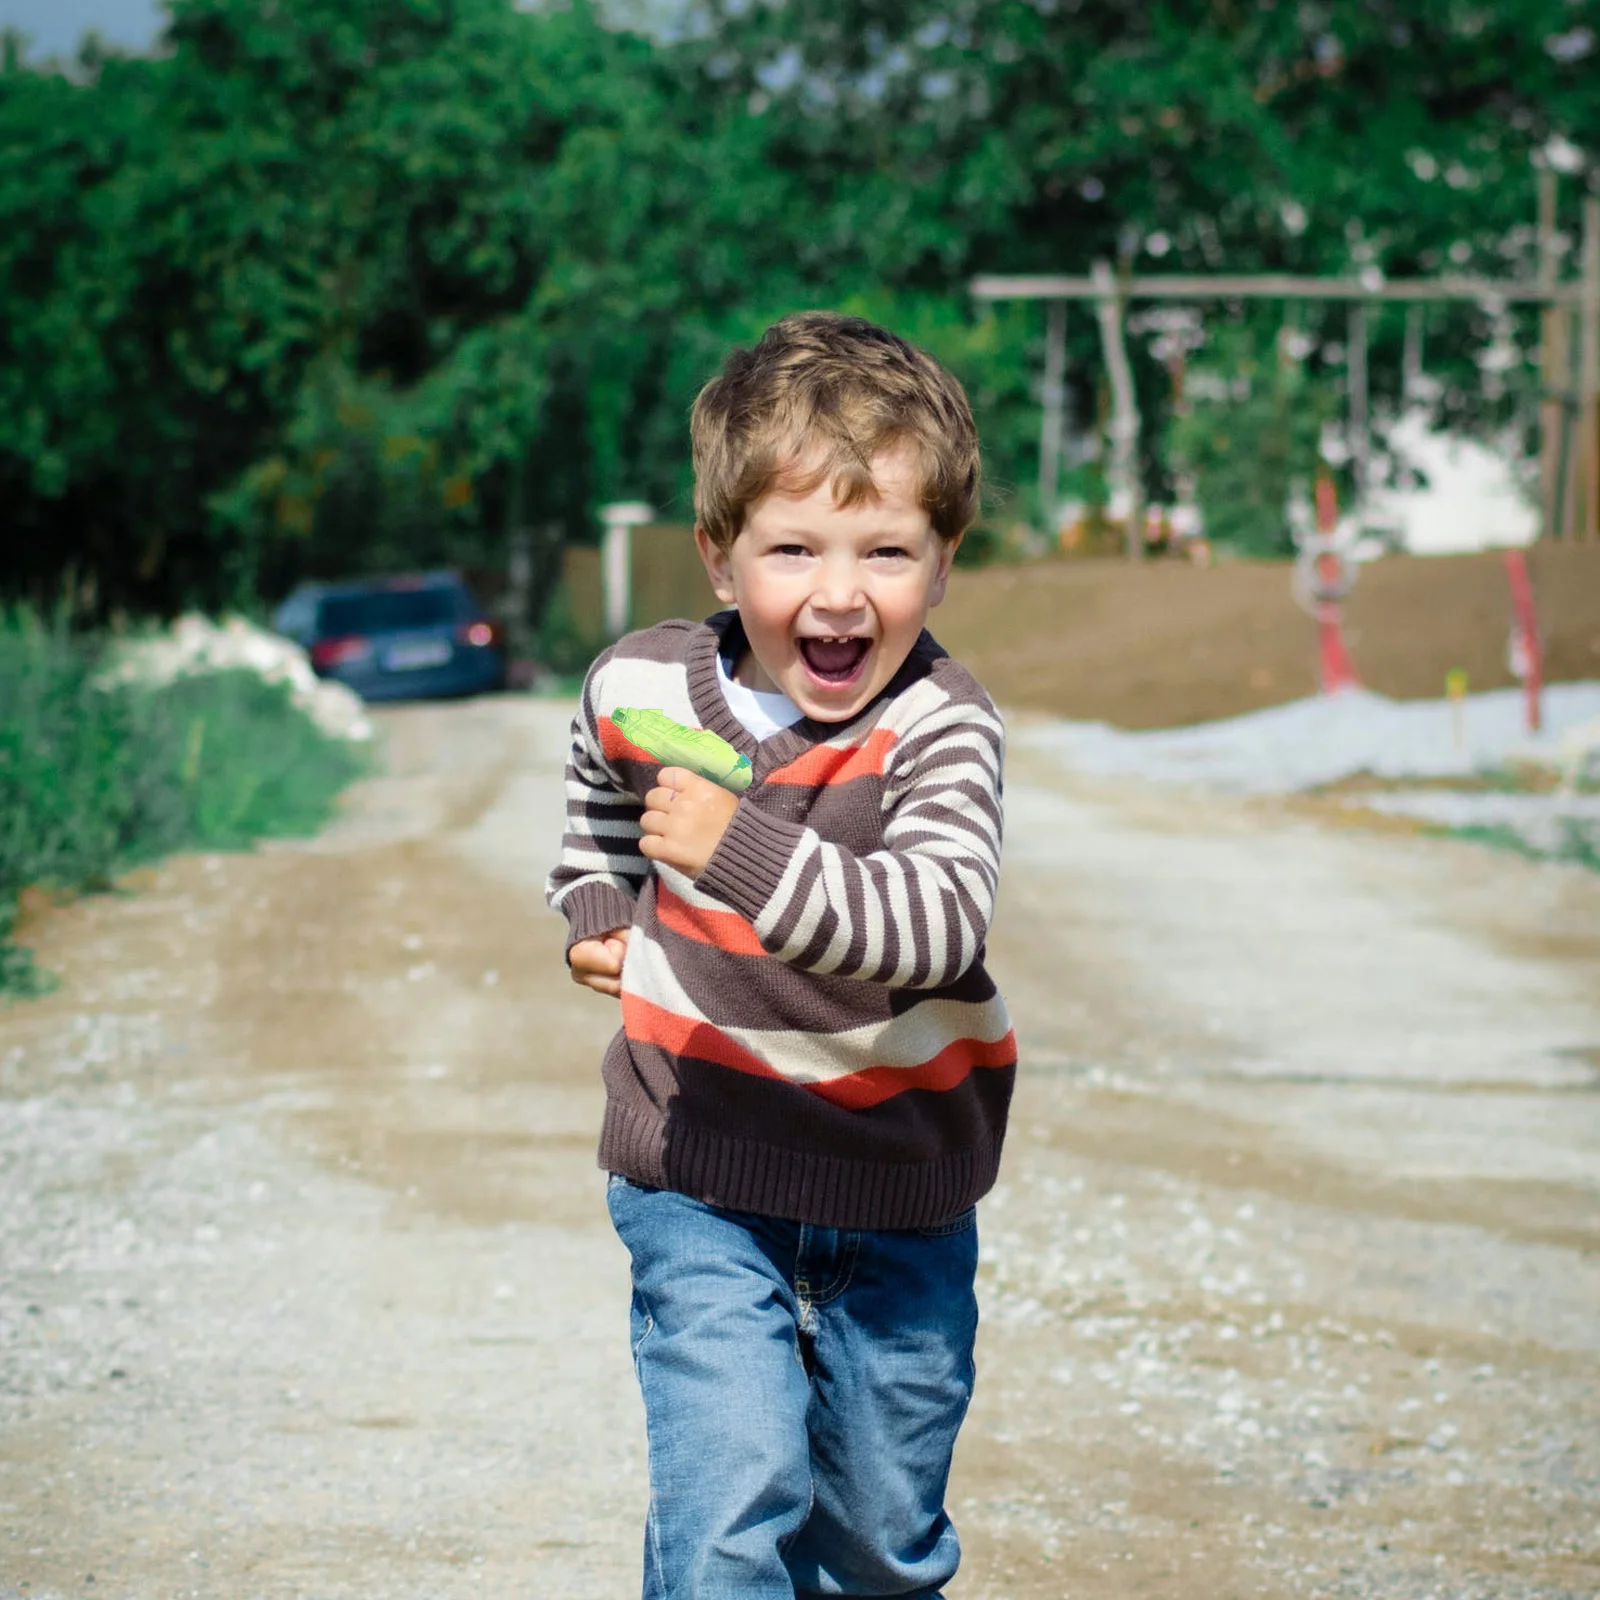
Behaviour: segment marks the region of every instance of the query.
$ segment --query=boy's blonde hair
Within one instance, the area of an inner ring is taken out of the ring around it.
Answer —
[[[735,350],[695,400],[691,420],[696,521],[713,543],[726,550],[735,541],[750,507],[777,485],[801,496],[830,481],[839,504],[850,507],[876,497],[871,465],[884,450],[910,444],[919,460],[922,504],[939,536],[952,540],[970,527],[979,507],[980,463],[978,439],[967,398],[959,382],[927,353],[862,318],[813,310],[787,316],[770,326],[753,348]]]

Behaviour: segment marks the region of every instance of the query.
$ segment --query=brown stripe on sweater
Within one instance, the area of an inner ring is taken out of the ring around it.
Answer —
[[[841,976],[806,973],[772,955],[751,956],[717,952],[714,961],[703,960],[703,949],[683,950],[686,937],[655,923],[640,929],[665,950],[689,1002],[714,1025],[722,1028],[789,1027],[809,1033],[822,1034],[881,1024],[896,1014],[890,990]]]
[[[928,913],[925,883],[920,874],[910,873],[908,877],[908,887],[911,910],[911,937],[915,955],[908,981],[914,987],[922,987],[926,985],[932,970],[931,932],[932,926]]]
[[[803,1145],[773,1145],[759,1139],[741,1139],[670,1109],[662,1119],[636,1115],[626,1100],[608,1098],[598,1155],[600,1166],[642,1183],[670,1188],[727,1208],[841,1228],[907,1229],[930,1226],[959,1214],[993,1187],[1004,1129],[997,1128],[988,1144],[937,1146],[939,1153],[930,1159],[886,1162],[876,1151],[854,1159],[843,1157],[820,1140]]]
[[[821,853],[813,846],[802,863],[791,894],[782,912],[764,942],[772,949],[785,948],[794,936],[821,874]]]
[[[871,881],[869,876],[865,882],[855,875],[846,875],[846,904],[851,934],[840,970],[852,974],[859,972],[868,955],[867,912],[866,885]]]
[[[811,937],[803,949],[792,957],[796,964],[808,970],[820,961],[835,937],[839,927],[839,917],[830,900],[824,907]],[[816,855],[818,879],[824,878],[823,857],[820,849]]]
[[[989,1069],[974,1070],[955,1090],[936,1092],[912,1089],[865,1110],[843,1110],[797,1084],[745,1075],[687,1056],[672,1057],[654,1045],[631,1043],[626,1062],[608,1052],[605,1074],[623,1073],[625,1088],[659,1085],[668,1073],[677,1087],[666,1109],[669,1118],[698,1120],[709,1116],[727,1136],[796,1151],[817,1144],[848,1161],[879,1159],[890,1164],[915,1161],[933,1133],[942,1145],[985,1144],[1004,1129],[1009,1103],[1005,1072]]]
[[[986,1004],[998,994],[993,981],[981,964],[976,963],[951,984],[912,992],[841,975],[804,972],[777,957],[716,952],[714,960],[703,960],[704,948],[680,950],[673,947],[679,942],[695,943],[652,917],[641,922],[641,932],[663,947],[689,1002],[716,1027],[730,1028],[789,1026],[811,1033],[841,1032],[886,1021],[931,998],[946,998],[976,1005]]]

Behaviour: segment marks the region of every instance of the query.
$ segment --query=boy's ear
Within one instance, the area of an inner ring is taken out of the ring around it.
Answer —
[[[964,532],[946,540],[941,540],[936,569],[929,589],[929,606],[937,606],[943,600],[956,552],[965,536]]]
[[[735,598],[731,578],[731,564],[729,552],[713,541],[702,526],[696,525],[695,537],[698,550],[712,588],[717,598],[725,604],[733,605]]]

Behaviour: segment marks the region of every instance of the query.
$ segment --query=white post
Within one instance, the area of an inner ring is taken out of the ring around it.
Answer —
[[[1138,466],[1138,445],[1140,422],[1133,379],[1123,333],[1123,299],[1109,262],[1097,261],[1092,272],[1099,296],[1097,310],[1111,386],[1113,407],[1110,429],[1112,443],[1110,481],[1114,493],[1123,497],[1128,519],[1125,535],[1125,551],[1131,559],[1140,559],[1144,552],[1144,518]]]
[[[1066,307],[1062,300],[1048,303],[1045,360],[1042,396],[1043,404],[1040,447],[1038,494],[1043,531],[1053,543],[1059,532],[1057,521],[1060,453],[1065,409],[1065,341]]]
[[[633,527],[650,522],[654,516],[653,508],[642,502],[620,502],[603,506],[600,512],[604,527],[601,551],[601,568],[604,624],[608,638],[617,638],[628,630],[631,610],[631,532]]]
[[[624,522],[607,522],[602,545],[602,577],[604,626],[608,637],[615,638],[625,632],[631,607],[630,578],[631,556],[631,526]]]

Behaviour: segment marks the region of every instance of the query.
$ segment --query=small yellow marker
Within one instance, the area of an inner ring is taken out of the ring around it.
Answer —
[[[1454,746],[1459,750],[1466,749],[1466,734],[1464,718],[1464,702],[1468,689],[1468,675],[1464,668],[1453,668],[1447,672],[1445,682],[1451,709],[1451,718]]]

